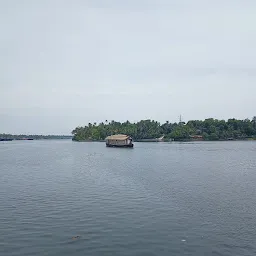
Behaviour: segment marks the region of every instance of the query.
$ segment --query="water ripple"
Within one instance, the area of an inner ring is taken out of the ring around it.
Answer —
[[[254,201],[256,194],[256,160],[255,156],[256,143],[248,142],[178,143],[136,143],[134,150],[108,149],[101,143],[73,143],[69,141],[34,141],[30,143],[22,142],[15,142],[0,144],[0,224],[0,255],[135,255],[256,255],[255,241],[256,231],[256,207]],[[78,239],[71,238],[78,235]]]

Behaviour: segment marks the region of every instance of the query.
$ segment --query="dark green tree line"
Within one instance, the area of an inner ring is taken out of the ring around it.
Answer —
[[[73,137],[69,135],[16,135],[10,134],[0,133],[0,139],[6,139],[21,140],[25,138],[30,139],[40,140],[41,139],[70,139]]]
[[[109,135],[122,133],[132,136],[135,140],[148,139],[154,139],[163,136],[167,140],[171,139],[178,140],[187,140],[196,135],[201,136],[205,140],[216,140],[239,139],[254,138],[256,135],[256,116],[252,120],[246,119],[244,120],[230,119],[226,121],[210,118],[203,121],[199,120],[192,120],[185,123],[171,123],[167,121],[163,124],[161,124],[154,120],[142,120],[136,123],[132,123],[128,121],[121,123],[113,120],[109,122],[107,120],[98,124],[94,123],[89,123],[87,126],[75,128],[72,132],[73,136],[73,140],[77,141],[90,140],[103,140]]]

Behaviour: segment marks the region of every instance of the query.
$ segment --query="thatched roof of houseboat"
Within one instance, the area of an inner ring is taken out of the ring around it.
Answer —
[[[125,140],[129,138],[129,136],[127,135],[122,134],[118,134],[116,135],[112,135],[107,137],[106,140]]]

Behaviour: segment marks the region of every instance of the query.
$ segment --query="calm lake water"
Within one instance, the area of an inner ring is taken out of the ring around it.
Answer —
[[[126,149],[106,148],[104,143],[78,143],[66,141],[16,141],[0,143],[0,255],[6,256],[53,255],[146,255],[188,255],[192,256],[219,255],[236,256],[256,255],[256,142],[144,143],[135,143],[135,149]],[[73,241],[72,236],[81,236]]]

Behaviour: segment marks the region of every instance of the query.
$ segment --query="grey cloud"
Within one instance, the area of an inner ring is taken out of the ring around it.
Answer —
[[[230,0],[224,1],[168,1],[158,0],[105,1],[101,0],[87,1],[65,1],[55,0],[37,1],[27,0],[23,1],[13,0],[0,2],[0,28],[1,32],[0,51],[0,80],[1,92],[0,111],[1,123],[0,132],[57,133],[69,133],[75,126],[106,119],[133,120],[152,118],[162,121],[177,121],[180,113],[187,119],[200,119],[209,117],[224,118],[234,117],[241,118],[252,117],[256,108],[255,98],[256,90],[255,83],[256,33],[254,28],[256,5],[255,1]]]

